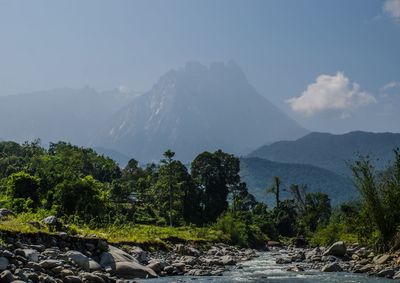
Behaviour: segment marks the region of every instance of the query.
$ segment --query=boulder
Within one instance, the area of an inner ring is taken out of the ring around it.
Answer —
[[[232,256],[226,255],[220,258],[222,265],[235,265],[237,262]]]
[[[300,267],[302,266],[296,265],[291,267],[290,267],[286,270],[292,272],[300,272],[304,271],[304,268]]]
[[[177,244],[174,251],[179,254],[184,255],[194,256],[196,257],[200,256],[200,251],[190,246],[189,246],[182,244]]]
[[[323,254],[324,256],[328,256],[330,255],[339,257],[343,257],[346,253],[347,250],[346,247],[345,243],[342,241],[338,241],[330,246]]]
[[[104,279],[102,277],[95,275],[97,274],[89,273],[82,273],[81,276],[83,282],[90,283],[106,283]]]
[[[148,265],[146,266],[148,267],[155,271],[156,273],[160,273],[167,265],[164,261],[157,260],[153,259],[154,260],[150,260]]]
[[[101,270],[101,267],[97,262],[78,251],[67,251],[65,255],[68,259],[72,261],[85,271],[96,271]]]
[[[390,260],[391,260],[392,256],[389,254],[384,254],[380,256],[375,259],[374,262],[379,265],[382,265],[386,263]]]
[[[377,276],[380,277],[392,278],[395,275],[396,271],[395,269],[391,268],[386,268],[388,269],[384,269],[377,273]]]
[[[330,263],[322,267],[321,271],[324,272],[340,272],[344,270],[342,268],[339,264],[335,263]]]
[[[5,257],[0,257],[0,271],[2,271],[6,270],[9,264],[9,260]]]
[[[287,257],[286,258],[282,257],[280,257],[276,259],[276,264],[288,264],[292,263],[292,259]]]
[[[52,225],[54,226],[59,224],[60,223],[57,217],[55,216],[49,216],[41,220],[41,222],[47,225]]]
[[[33,249],[17,249],[16,251],[15,249],[15,254],[18,255],[22,256],[28,260],[32,262],[38,262],[39,260],[39,253],[37,250]]]
[[[10,271],[8,270],[3,271],[0,275],[0,283],[10,283],[14,281],[14,277]]]
[[[69,276],[65,276],[63,280],[64,283],[82,283],[82,281],[79,276],[67,275]]]
[[[60,266],[64,263],[62,261],[53,259],[46,259],[48,260],[44,260],[39,263],[40,266],[45,269],[51,269],[58,266]]]
[[[132,256],[122,250],[110,245],[108,252],[103,252],[101,256],[100,265],[107,269],[108,267],[112,270],[118,278],[124,279],[143,278],[151,278],[158,277],[154,270],[148,267],[142,265]]]
[[[354,270],[355,273],[366,273],[374,269],[375,266],[372,264],[367,264],[359,268]]]
[[[117,262],[115,266],[115,274],[118,278],[125,279],[146,278],[154,278],[158,277],[154,270],[150,268],[133,261],[129,262]]]
[[[109,244],[109,249],[107,252],[103,252],[101,255],[100,266],[105,267],[110,266],[114,271],[115,269],[115,264],[118,262],[137,262],[137,260],[132,256],[122,250],[110,245]]]
[[[135,248],[131,250],[132,255],[141,263],[147,263],[149,260],[149,258],[147,254],[144,250],[139,247],[135,247]]]

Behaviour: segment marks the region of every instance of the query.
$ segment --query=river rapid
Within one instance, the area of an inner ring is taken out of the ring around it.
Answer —
[[[213,276],[198,277],[188,276],[166,277],[154,279],[142,280],[138,282],[145,283],[161,283],[184,282],[196,282],[200,283],[211,282],[250,282],[259,283],[263,282],[296,283],[381,283],[395,282],[394,280],[374,277],[369,277],[364,274],[357,274],[345,272],[326,273],[315,270],[307,270],[303,272],[292,272],[286,271],[291,265],[275,264],[275,257],[273,252],[263,252],[257,257],[251,260],[241,263],[229,271],[225,272],[223,276]]]

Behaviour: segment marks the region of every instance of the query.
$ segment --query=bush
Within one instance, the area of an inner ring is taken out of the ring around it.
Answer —
[[[249,242],[248,229],[247,225],[241,219],[237,217],[231,212],[227,212],[218,219],[215,225],[214,225],[216,229],[220,230],[227,236],[230,243],[235,244],[242,246],[248,246]]]

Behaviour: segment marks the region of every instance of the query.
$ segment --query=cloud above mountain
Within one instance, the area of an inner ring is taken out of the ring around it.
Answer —
[[[384,3],[383,7],[383,11],[393,18],[394,20],[399,21],[400,21],[400,0],[386,0]]]
[[[309,116],[324,112],[336,112],[341,114],[341,116],[346,116],[352,111],[360,107],[376,102],[376,100],[374,96],[362,90],[359,84],[353,82],[341,72],[338,72],[334,75],[325,75],[325,74],[318,76],[315,82],[308,85],[306,90],[300,96],[291,98],[286,101],[290,106],[293,111]]]

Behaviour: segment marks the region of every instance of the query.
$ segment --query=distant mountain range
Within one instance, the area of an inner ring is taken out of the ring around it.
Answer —
[[[45,144],[62,140],[81,145],[87,145],[90,140],[111,116],[135,97],[135,94],[129,94],[114,90],[106,92],[98,92],[91,88],[88,87],[80,89],[63,88],[54,90],[7,96],[0,96],[0,138],[4,140],[11,140],[19,142],[40,138]]]
[[[162,153],[169,149],[175,151],[179,159],[189,161],[202,151],[221,149],[236,154],[245,154],[264,144],[280,140],[291,140],[305,135],[307,131],[258,93],[248,82],[240,68],[235,63],[213,63],[209,68],[193,61],[180,69],[170,71],[163,75],[150,91],[139,96],[125,93],[116,90],[100,93],[91,88],[75,89],[66,88],[49,91],[7,96],[0,96],[0,137],[5,140],[14,140],[19,142],[41,138],[44,143],[62,140],[85,146],[97,147],[101,152],[117,154],[119,159],[134,158],[142,162],[157,161],[162,158]]]
[[[287,198],[291,195],[288,190],[292,184],[307,185],[309,192],[322,192],[329,195],[333,205],[353,199],[357,196],[357,191],[350,179],[339,175],[331,171],[311,165],[303,164],[295,164],[269,161],[264,159],[251,157],[253,158],[241,158],[241,177],[247,184],[250,192],[255,196],[257,200],[265,202],[271,206],[275,206],[273,194],[267,194],[267,188],[271,187],[274,176],[279,176],[282,183],[281,187],[282,191],[281,195],[282,199]]]
[[[244,154],[266,143],[284,139],[293,139],[303,136],[307,131],[258,93],[248,82],[240,68],[235,63],[214,63],[209,67],[193,62],[178,70],[170,71],[163,75],[150,91],[139,97],[123,108],[108,121],[100,133],[93,141],[93,145],[117,150],[126,155],[134,157],[140,161],[159,160],[165,150],[171,149],[177,153],[177,158],[186,161],[193,159],[198,153],[206,150],[213,151],[219,149],[236,154]]]
[[[357,131],[340,135],[336,135],[325,133],[311,133],[294,141],[281,141],[266,145],[254,151],[247,156],[252,157],[256,157],[273,161],[300,164],[307,164],[323,168],[344,176],[351,176],[351,171],[348,165],[359,157],[369,155],[372,160],[378,169],[384,169],[394,157],[393,151],[396,147],[400,147],[400,134],[392,133],[373,133]]]

